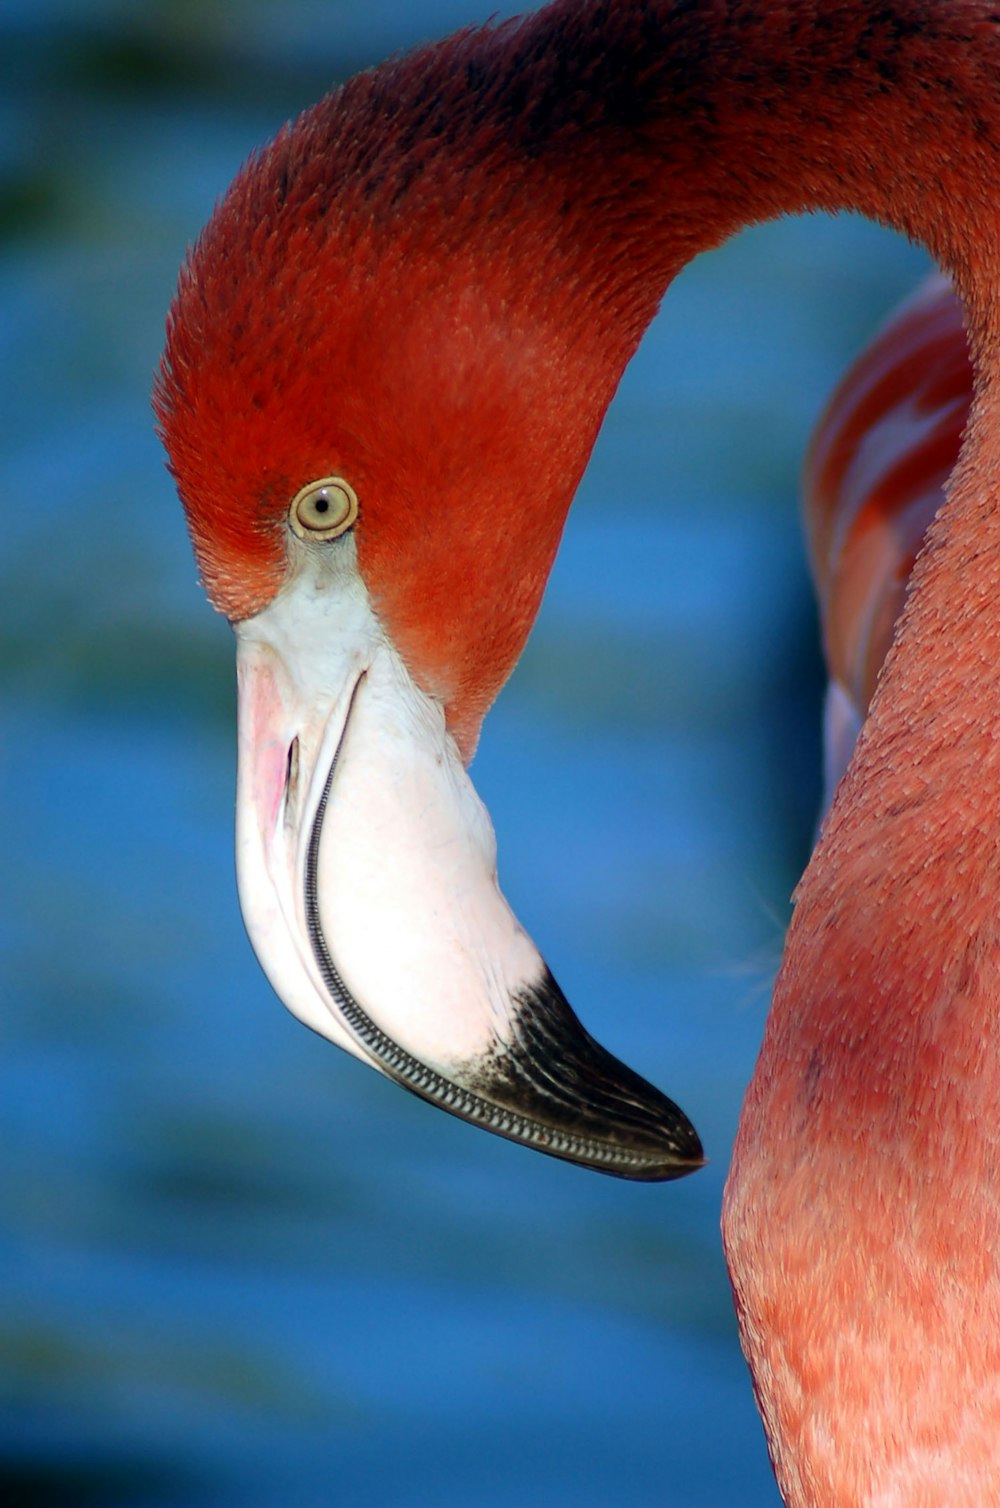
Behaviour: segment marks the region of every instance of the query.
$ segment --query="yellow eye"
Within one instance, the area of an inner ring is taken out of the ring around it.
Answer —
[[[291,528],[302,539],[312,541],[324,541],[333,539],[346,532],[355,522],[358,512],[358,499],[350,484],[340,477],[326,477],[305,486],[295,496],[290,506],[289,520]]]

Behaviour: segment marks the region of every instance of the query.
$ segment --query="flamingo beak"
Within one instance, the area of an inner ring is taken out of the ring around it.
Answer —
[[[498,888],[494,832],[445,724],[441,704],[417,688],[374,614],[355,565],[353,541],[341,541],[319,567],[309,559],[266,610],[237,625],[239,696],[237,867],[242,910],[251,942],[277,994],[304,1023],[428,1101],[495,1133],[560,1158],[628,1179],[667,1180],[695,1171],[704,1161],[697,1133],[676,1105],[604,1050],[583,1028]]]

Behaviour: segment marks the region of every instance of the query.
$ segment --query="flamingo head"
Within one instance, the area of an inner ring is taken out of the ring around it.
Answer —
[[[155,406],[207,593],[236,629],[239,683],[238,878],[250,938],[277,993],[305,1023],[424,1097],[485,1127],[549,1153],[630,1178],[673,1178],[701,1164],[699,1139],[676,1106],[598,1046],[583,1029],[497,887],[493,830],[466,772],[484,714],[511,670],[534,619],[569,504],[615,384],[651,309],[594,294],[579,245],[561,216],[541,212],[530,169],[505,157],[503,131],[489,127],[465,70],[443,68],[440,49],[358,78],[301,117],[243,169],[187,260],[172,309]]]

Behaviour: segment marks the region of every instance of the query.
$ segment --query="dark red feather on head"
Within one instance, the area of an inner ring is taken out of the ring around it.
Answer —
[[[587,134],[597,109],[607,124],[608,103],[564,77],[576,52],[582,69],[581,18],[574,14],[565,48],[527,22],[468,32],[354,79],[304,114],[243,168],[188,259],[172,311],[155,405],[204,580],[214,606],[234,620],[254,615],[279,591],[284,577],[287,507],[300,486],[326,474],[346,477],[361,500],[356,535],[360,567],[379,614],[419,683],[446,703],[451,724],[470,749],[482,716],[506,678],[533,622],[570,501],[621,372],[655,309],[667,276],[647,274],[655,248],[639,206],[627,211],[601,192],[594,156],[606,165],[608,145]]]

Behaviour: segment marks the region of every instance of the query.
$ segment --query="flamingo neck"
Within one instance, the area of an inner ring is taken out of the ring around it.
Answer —
[[[952,275],[964,299],[976,372],[977,397],[948,503],[917,569],[901,635],[884,673],[855,768],[828,823],[823,845],[800,890],[789,969],[805,945],[803,934],[836,905],[839,927],[855,915],[860,935],[845,943],[824,935],[823,973],[843,954],[852,975],[864,971],[867,954],[890,948],[891,962],[877,988],[850,988],[838,1008],[869,1028],[873,1013],[896,1011],[905,980],[906,1014],[935,995],[942,936],[910,915],[905,950],[890,936],[890,902],[929,900],[933,885],[959,945],[992,917],[992,893],[983,894],[981,876],[997,867],[994,811],[1000,791],[1000,448],[1000,218],[994,188],[1000,163],[1000,12],[986,0],[885,0],[872,6],[835,0],[558,1],[519,26],[499,31],[493,42],[504,62],[504,119],[517,89],[523,97],[506,136],[510,153],[530,158],[590,274],[581,280],[580,319],[596,304],[623,311],[629,341],[673,275],[690,258],[751,222],[802,210],[856,210],[923,242]],[[809,1002],[781,985],[775,1012],[809,1013]],[[869,875],[885,915],[863,908],[856,891]]]
[[[1000,1107],[997,896],[1000,892],[1000,421],[1000,220],[994,191],[1000,164],[1000,14],[983,0],[890,0],[873,6],[824,0],[587,5],[559,1],[507,45],[550,47],[542,102],[521,128],[576,207],[577,232],[598,278],[612,240],[618,249],[616,297],[625,308],[635,286],[660,292],[681,263],[748,223],[792,211],[854,209],[923,242],[954,278],[965,302],[977,382],[976,402],[947,508],[934,526],[857,755],[802,884],[760,1057],[744,1108],[724,1210],[724,1234],[740,1324],[781,1489],[794,1508],[931,1505],[971,1508],[1000,1496],[1000,1163],[995,1150]],[[557,99],[575,99],[572,147],[563,152]]]
[[[407,239],[432,260],[442,243],[472,285],[500,289],[504,309],[519,307],[542,355],[521,383],[532,413],[531,455],[559,459],[559,468],[523,480],[533,500],[527,534],[498,542],[490,506],[489,570],[497,598],[519,603],[517,617],[499,633],[477,631],[460,604],[482,601],[470,585],[482,571],[484,542],[449,596],[449,635],[437,614],[416,627],[412,659],[432,661],[436,640],[450,666],[462,662],[472,644],[491,642],[491,658],[467,669],[474,726],[507,675],[530,629],[572,496],[616,384],[672,279],[689,260],[749,224],[796,211],[854,209],[924,243],[954,278],[966,302],[981,387],[965,472],[996,477],[995,448],[981,443],[995,397],[988,380],[1000,357],[1000,317],[991,291],[998,285],[1000,250],[991,195],[1000,138],[1000,29],[986,0],[891,0],[877,7],[826,0],[791,0],[763,5],[742,0],[558,0],[524,21],[462,37],[401,64],[381,82],[381,98],[402,94],[403,182],[391,186],[408,220]],[[380,533],[360,542],[362,563],[392,618],[394,592],[415,595]],[[443,90],[451,127],[440,155],[408,127],[408,110],[424,111],[434,90]],[[483,498],[489,493],[488,466],[479,475]],[[463,507],[463,529],[476,510]]]
[[[794,1508],[933,1505],[973,1508],[1000,1494],[1000,1285],[995,1234],[1000,1225],[1000,1167],[994,1134],[1000,1115],[997,895],[1000,891],[1000,445],[997,168],[1000,157],[1000,18],[992,5],[951,0],[903,0],[871,6],[803,1],[763,6],[714,0],[698,5],[554,7],[546,24],[571,26],[573,12],[617,28],[607,69],[653,25],[661,49],[641,69],[630,100],[631,122],[607,125],[624,143],[615,168],[653,227],[638,262],[660,272],[749,222],[800,209],[855,209],[924,242],[954,277],[966,303],[978,398],[947,508],[934,526],[857,755],[802,884],[759,1060],[744,1108],[724,1208],[724,1234],[740,1324],[781,1489]]]
[[[557,0],[525,21],[474,37],[471,46],[493,51],[489,114],[501,123],[511,161],[535,163],[546,189],[545,210],[557,212],[581,247],[597,252],[605,283],[663,291],[664,281],[695,255],[750,223],[804,210],[855,210],[924,243],[955,277],[977,315],[990,322],[983,281],[995,268],[993,194],[1000,117],[1000,18],[987,0],[886,0],[876,6],[833,0]],[[504,153],[497,142],[477,164],[487,174]],[[606,252],[615,246],[628,255],[609,270]]]

